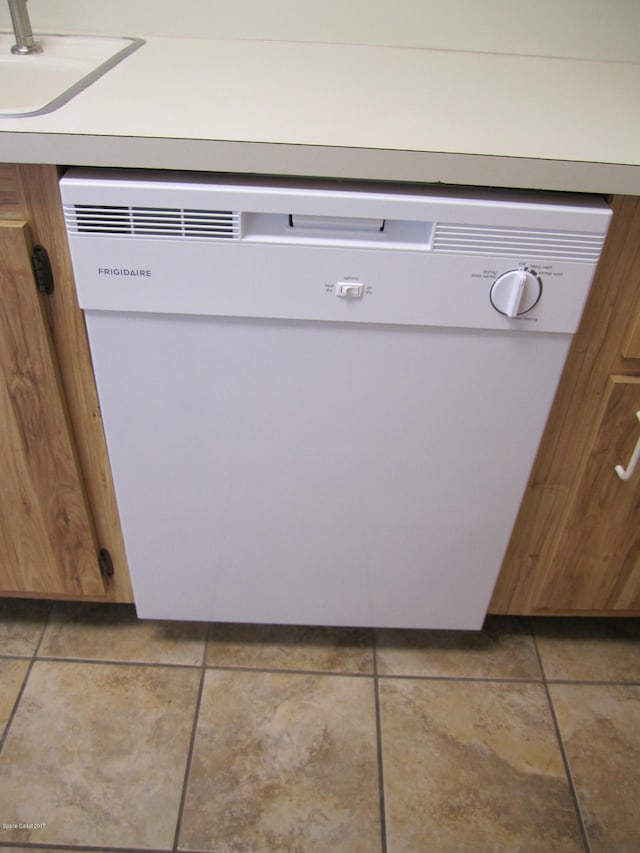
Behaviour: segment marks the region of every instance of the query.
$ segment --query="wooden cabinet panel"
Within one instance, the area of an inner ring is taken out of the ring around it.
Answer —
[[[640,316],[638,316],[632,330],[631,335],[625,346],[623,353],[624,357],[631,358],[640,359]],[[638,286],[640,290],[640,280]]]
[[[603,417],[583,469],[571,496],[563,526],[563,536],[550,564],[546,582],[541,586],[539,608],[577,610],[640,610],[640,465],[628,481],[620,480],[614,469],[617,464],[627,466],[640,435],[640,423],[635,413],[640,411],[640,377],[610,377],[605,393]]]
[[[104,585],[97,561],[97,548],[59,384],[59,378],[48,326],[34,282],[30,261],[30,247],[26,223],[18,221],[0,221],[0,425],[0,458],[2,462],[2,478],[0,488],[0,592],[42,594],[104,596]]]
[[[21,214],[16,166],[9,164],[0,164],[0,207],[3,219],[16,218],[22,218]]]
[[[0,166],[0,186],[10,187],[7,204],[10,200],[12,180],[17,194],[19,215],[1,203],[3,218],[27,220],[33,238],[48,249],[56,284],[55,293],[46,300],[51,319],[53,340],[72,431],[99,545],[109,551],[115,570],[100,598],[120,602],[132,602],[133,597],[105,442],[83,315],[78,305],[65,227],[56,167],[49,165]]]
[[[638,286],[640,282],[640,197],[616,197],[611,204],[614,212],[603,253],[579,329],[574,339],[489,610],[494,613],[571,613],[575,612],[612,613],[640,613],[640,602],[631,591],[634,582],[627,548],[620,570],[622,588],[615,588],[611,578],[603,579],[601,533],[590,530],[594,518],[601,518],[600,527],[620,524],[606,506],[613,496],[587,488],[585,460],[590,459],[599,440],[601,453],[620,440],[608,437],[602,414],[603,400],[611,392],[610,377],[626,374],[632,377],[640,376],[640,363],[629,360],[636,355],[630,350],[622,357],[630,332],[632,318],[639,319]],[[616,574],[616,563],[626,546],[620,541],[607,557],[607,571]],[[610,468],[624,459],[625,447],[616,449],[620,458],[606,461]],[[597,551],[588,569],[584,552],[592,546]],[[632,515],[628,521],[634,531],[638,526],[638,518]],[[592,470],[594,488],[600,485],[599,474]]]

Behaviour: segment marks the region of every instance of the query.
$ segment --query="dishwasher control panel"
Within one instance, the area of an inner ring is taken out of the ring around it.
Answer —
[[[246,180],[206,175],[140,173],[72,169],[60,183],[81,308],[88,309],[285,319],[375,323],[571,333],[576,329],[603,245],[611,212],[601,198],[474,190],[300,181]]]

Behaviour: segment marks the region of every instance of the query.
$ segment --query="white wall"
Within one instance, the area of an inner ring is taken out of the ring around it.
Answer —
[[[293,40],[445,48],[631,61],[640,61],[640,0],[105,0],[30,0],[29,7],[34,30],[94,32],[128,35],[161,35],[190,37]],[[6,0],[0,0],[0,29],[9,29],[10,21]]]

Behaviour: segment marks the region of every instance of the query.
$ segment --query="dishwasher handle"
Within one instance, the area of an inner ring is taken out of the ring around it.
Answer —
[[[334,234],[341,231],[363,233],[375,233],[384,231],[385,220],[378,218],[348,217],[301,214],[289,214],[289,226],[296,229],[322,231]]]

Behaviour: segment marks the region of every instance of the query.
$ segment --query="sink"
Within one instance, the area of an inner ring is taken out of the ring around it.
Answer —
[[[13,33],[1,32],[0,37],[0,118],[15,118],[41,115],[56,110],[144,44],[144,39],[77,35],[35,35],[42,48],[42,53],[27,55],[12,55],[11,46],[16,42]]]

